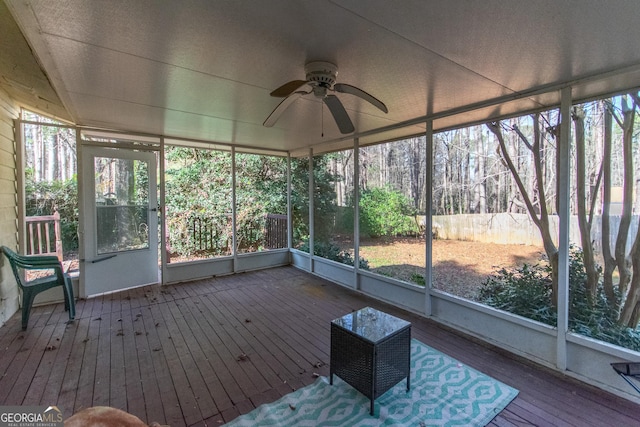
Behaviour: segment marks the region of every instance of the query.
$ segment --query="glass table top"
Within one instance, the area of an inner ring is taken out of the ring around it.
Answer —
[[[365,339],[374,343],[379,341],[410,325],[411,323],[370,307],[366,307],[362,309],[348,314],[332,321],[332,323]]]

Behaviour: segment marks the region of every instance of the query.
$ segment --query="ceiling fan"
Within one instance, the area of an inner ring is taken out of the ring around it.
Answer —
[[[383,102],[363,90],[351,85],[342,83],[335,83],[337,74],[337,65],[324,61],[312,61],[305,65],[306,80],[294,80],[284,84],[270,93],[270,96],[284,98],[262,124],[267,127],[272,127],[287,108],[300,97],[311,94],[320,99],[326,104],[342,134],[354,132],[354,126],[342,103],[334,93],[345,93],[354,95],[370,103],[385,113],[388,113],[388,109]]]

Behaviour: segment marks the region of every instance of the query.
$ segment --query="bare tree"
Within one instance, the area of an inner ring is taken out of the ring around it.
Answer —
[[[614,250],[614,256],[619,275],[619,282],[618,286],[622,295],[626,295],[631,278],[631,261],[626,255],[626,250],[628,235],[632,217],[633,177],[632,136],[634,117],[635,119],[635,105],[631,109],[627,104],[626,97],[623,97],[621,104],[622,117],[617,116],[611,104],[610,107],[614,118],[622,130],[623,134],[622,143],[624,179],[623,180],[623,198],[622,213]]]
[[[534,204],[533,198],[522,179],[519,173],[518,169],[511,156],[504,136],[501,122],[488,123],[487,127],[497,138],[501,155],[506,164],[519,191],[530,217],[540,232],[544,248],[550,264],[552,273],[552,304],[557,305],[558,269],[558,250],[554,242],[551,230],[544,181],[544,159],[541,149],[542,141],[544,137],[540,125],[540,112],[532,115],[533,123],[533,141],[531,141],[517,128],[512,128],[518,135],[520,140],[533,154],[538,206]],[[560,124],[555,127],[559,128]]]
[[[482,214],[487,212],[487,193],[486,189],[487,183],[485,168],[486,156],[486,144],[480,127],[475,127],[476,132],[475,145],[475,157],[474,174],[472,182],[473,200],[471,211]]]
[[[620,315],[620,323],[634,328],[638,323],[638,302],[640,298],[640,263],[640,228],[639,226],[630,254],[626,255],[626,247],[632,215],[634,184],[633,145],[633,127],[636,110],[640,101],[639,96],[635,93],[630,95],[633,101],[631,108],[628,104],[626,97],[623,97],[621,105],[622,113],[622,120],[613,114],[623,131],[623,163],[624,167],[622,215],[615,248],[615,256],[619,274],[619,289],[622,295],[627,295],[625,302]]]
[[[420,149],[422,140],[414,138],[409,141],[410,155],[409,159],[410,175],[410,184],[411,192],[410,197],[414,202],[414,207],[418,212],[421,211],[422,205],[424,182],[424,167],[425,169],[423,150]]]
[[[610,237],[611,233],[610,216],[612,180],[611,171],[612,147],[612,112],[608,107],[604,112],[604,126],[603,151],[603,194],[602,231],[602,253],[604,265],[603,277],[604,283],[604,289],[610,306],[614,307],[618,304],[615,293],[613,280],[613,276],[616,266],[615,259],[611,251],[611,246]]]
[[[576,157],[575,174],[575,201],[585,269],[587,275],[586,288],[592,296],[596,296],[600,276],[591,239],[591,230],[595,214],[597,196],[602,185],[602,254],[604,262],[604,290],[610,305],[615,308],[622,304],[618,321],[620,325],[635,328],[640,320],[640,226],[634,238],[630,234],[634,202],[633,198],[636,168],[633,161],[634,121],[640,98],[636,92],[620,98],[619,107],[612,102],[607,103],[608,108],[604,112],[604,129],[602,140],[602,161],[600,166],[593,155],[588,156],[586,149],[588,143],[585,132],[585,112],[582,106],[574,107],[572,116],[575,128],[575,153]],[[549,226],[550,205],[546,194],[549,187],[545,187],[545,159],[542,148],[544,139],[540,122],[540,113],[533,116],[533,136],[532,141],[515,126],[507,129],[516,133],[523,145],[532,152],[535,177],[535,190],[528,189],[516,163],[513,158],[503,131],[505,127],[498,121],[487,125],[497,138],[501,157],[507,166],[534,223],[540,231],[544,247],[551,264],[553,285],[553,302],[555,303],[557,288],[558,251],[553,241]],[[612,188],[614,184],[614,170],[622,172],[622,213],[613,251],[611,251],[611,214]],[[614,119],[621,130],[622,157],[619,163],[613,154],[613,123]],[[561,124],[546,128],[557,137]],[[633,238],[631,250],[627,252],[629,238]],[[617,270],[619,277],[617,285],[613,277]],[[592,182],[586,182],[589,176]]]
[[[591,228],[593,220],[593,211],[592,209],[587,212],[586,175],[586,151],[584,109],[580,106],[575,106],[573,112],[572,117],[574,121],[575,133],[576,156],[577,214],[582,246],[584,262],[587,278],[586,286],[590,294],[595,298],[599,279],[599,271],[596,264],[593,246],[591,243]],[[594,191],[591,195],[594,199],[598,191]],[[593,202],[588,204],[593,207]]]

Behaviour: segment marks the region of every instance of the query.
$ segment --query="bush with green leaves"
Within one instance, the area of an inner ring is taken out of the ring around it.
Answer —
[[[328,240],[336,230],[335,220],[337,211],[335,186],[340,177],[332,172],[330,165],[331,155],[321,155],[313,157],[313,184],[314,230],[316,239]],[[309,157],[291,158],[291,194],[292,230],[294,246],[299,250],[308,251],[308,245],[300,243],[308,240],[310,232],[309,227]]]
[[[354,266],[355,264],[353,256],[347,251],[342,250],[339,246],[330,242],[320,241],[316,241],[314,244],[314,255],[318,256],[344,264]],[[368,270],[370,269],[368,261],[360,256],[359,261],[359,269]],[[309,252],[309,243],[306,239],[298,249],[304,252]]]
[[[418,232],[415,220],[415,211],[410,200],[400,192],[384,187],[380,187],[361,191],[359,206],[360,216],[360,234],[371,237],[392,236],[401,236],[413,234]],[[352,217],[344,219],[353,223]]]
[[[167,146],[165,171],[166,187],[165,204],[169,249],[173,254],[190,257],[195,255],[205,257],[232,254],[233,225],[231,220],[232,214],[232,157],[230,152]],[[236,169],[236,242],[240,251],[247,252],[263,249],[265,234],[265,218],[267,214],[287,214],[287,159],[283,157],[236,153],[236,165],[241,166]]]
[[[551,268],[547,265],[524,265],[519,268],[511,270],[501,269],[497,274],[490,277],[484,282],[478,296],[478,301],[496,308],[553,326],[557,326],[557,311],[551,300]],[[585,336],[604,341],[640,352],[640,331],[616,324],[618,307],[609,306],[602,284],[598,288],[594,298],[585,287],[586,279],[582,250],[572,247],[570,251],[569,276],[569,330]]]
[[[490,306],[534,320],[553,325],[556,325],[556,312],[551,307],[551,278],[549,268],[538,265],[530,266],[526,264],[515,270],[500,269],[496,275],[488,278],[483,284],[478,297],[479,301]]]

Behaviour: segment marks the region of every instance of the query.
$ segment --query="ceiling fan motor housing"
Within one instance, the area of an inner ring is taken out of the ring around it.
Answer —
[[[312,61],[305,65],[306,80],[310,82],[317,82],[320,87],[331,88],[334,83],[335,83],[337,75],[337,66],[331,63],[324,61]]]

